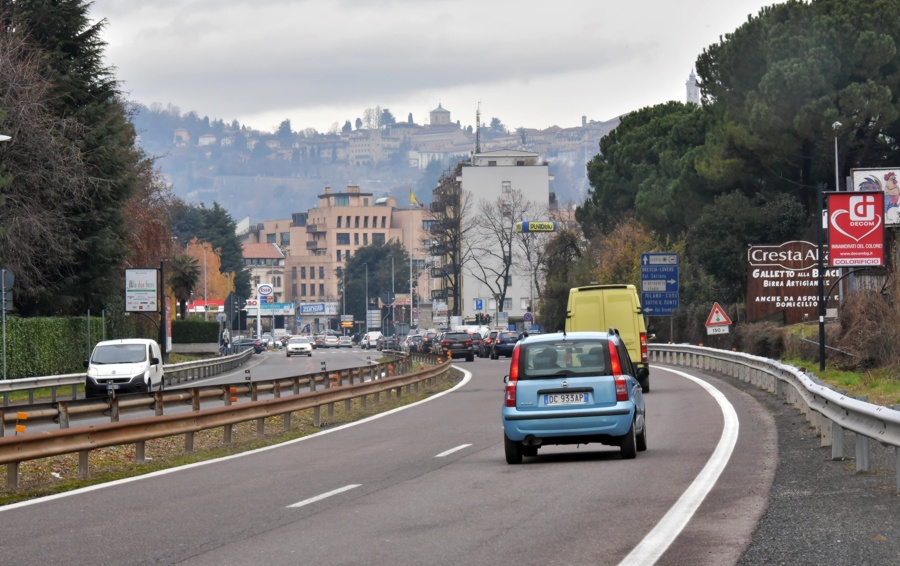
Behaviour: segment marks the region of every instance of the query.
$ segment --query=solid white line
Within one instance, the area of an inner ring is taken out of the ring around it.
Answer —
[[[20,508],[114,486],[178,472],[182,470],[215,464],[222,461],[254,455],[262,452],[279,448],[370,422],[436,399],[456,391],[467,384],[472,378],[471,372],[455,365],[454,368],[463,372],[464,376],[460,383],[450,389],[431,396],[418,402],[403,406],[356,421],[282,443],[206,461],[193,463],[178,467],[155,471],[144,475],[121,479],[34,499],[11,504],[4,506],[0,506],[0,513]]]
[[[620,566],[642,565],[653,565],[662,555],[682,531],[714,485],[727,464],[734,449],[738,437],[739,422],[734,408],[721,392],[706,381],[683,372],[666,368],[666,370],[691,380],[703,387],[718,403],[723,414],[724,420],[723,432],[718,445],[707,463],[692,483],[673,506],[659,522],[630,553],[620,562]]]
[[[361,486],[361,484],[351,484],[311,498],[299,502],[288,506],[288,508],[297,508],[322,500],[332,496]]]
[[[436,455],[435,457],[438,458],[444,457],[455,452],[471,446],[471,444],[464,444],[459,446],[458,446]]]

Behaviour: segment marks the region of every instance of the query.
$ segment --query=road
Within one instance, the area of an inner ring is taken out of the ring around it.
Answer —
[[[456,365],[471,372],[471,377],[448,393],[410,407],[273,448],[0,509],[0,552],[10,564],[100,563],[107,564],[390,564],[394,566],[429,564],[646,564],[659,557],[658,564],[736,564],[764,510],[776,466],[776,432],[773,417],[751,395],[713,378],[655,368],[653,391],[648,397],[649,450],[634,460],[620,460],[617,447],[548,447],[518,467],[504,461],[499,408],[508,361],[480,360]]]

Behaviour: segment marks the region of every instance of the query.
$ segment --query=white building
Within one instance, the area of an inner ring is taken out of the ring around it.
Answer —
[[[473,205],[470,215],[476,216],[485,203],[497,202],[501,196],[514,190],[521,192],[525,199],[534,205],[534,209],[545,211],[549,208],[551,174],[547,164],[539,161],[539,154],[531,152],[514,150],[499,150],[474,154],[471,166],[462,168],[461,188],[464,194],[469,193]],[[503,305],[498,305],[490,288],[476,278],[474,263],[468,262],[463,270],[460,312],[465,319],[472,318],[479,312],[492,315],[498,312],[506,312],[511,317],[522,317],[532,300],[534,294],[529,277],[520,273],[529,266],[515,265],[510,274],[510,282]],[[548,218],[527,218],[523,220],[545,220]],[[479,303],[482,307],[481,312],[475,309]],[[485,264],[485,257],[478,259]]]

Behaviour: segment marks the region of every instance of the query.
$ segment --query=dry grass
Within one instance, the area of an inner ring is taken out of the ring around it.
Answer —
[[[135,463],[136,446],[130,444],[92,450],[89,456],[90,478],[78,478],[78,454],[66,455],[24,462],[19,465],[19,490],[0,489],[0,505],[52,494],[186,464],[203,461],[258,448],[313,434],[323,429],[359,420],[366,417],[418,401],[450,388],[460,380],[461,373],[451,369],[451,377],[431,387],[420,385],[419,393],[404,391],[399,398],[394,394],[389,400],[383,392],[377,405],[369,395],[367,406],[364,410],[359,399],[353,400],[349,411],[345,410],[344,402],[335,403],[332,415],[327,406],[321,407],[319,428],[314,425],[312,409],[292,413],[290,431],[284,431],[284,418],[280,416],[265,419],[264,436],[258,436],[256,420],[232,426],[232,443],[225,444],[223,428],[216,428],[195,433],[192,452],[185,452],[185,439],[183,435],[155,439],[145,442],[145,463]]]

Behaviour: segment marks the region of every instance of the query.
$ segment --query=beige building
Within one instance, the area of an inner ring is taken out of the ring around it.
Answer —
[[[340,303],[338,270],[360,247],[397,240],[411,252],[413,260],[420,268],[418,286],[421,291],[430,289],[430,281],[422,242],[429,238],[423,227],[426,216],[425,208],[399,207],[393,197],[375,199],[372,192],[363,192],[359,186],[351,185],[340,191],[334,191],[328,186],[318,197],[318,205],[305,212],[294,213],[291,219],[270,220],[253,225],[244,237],[245,245],[257,243],[274,245],[284,253],[282,285],[274,288],[279,302],[293,302],[299,313],[302,304],[327,304],[336,305]],[[327,316],[317,317],[317,324],[324,324],[326,318],[333,318],[335,310],[331,307]]]

